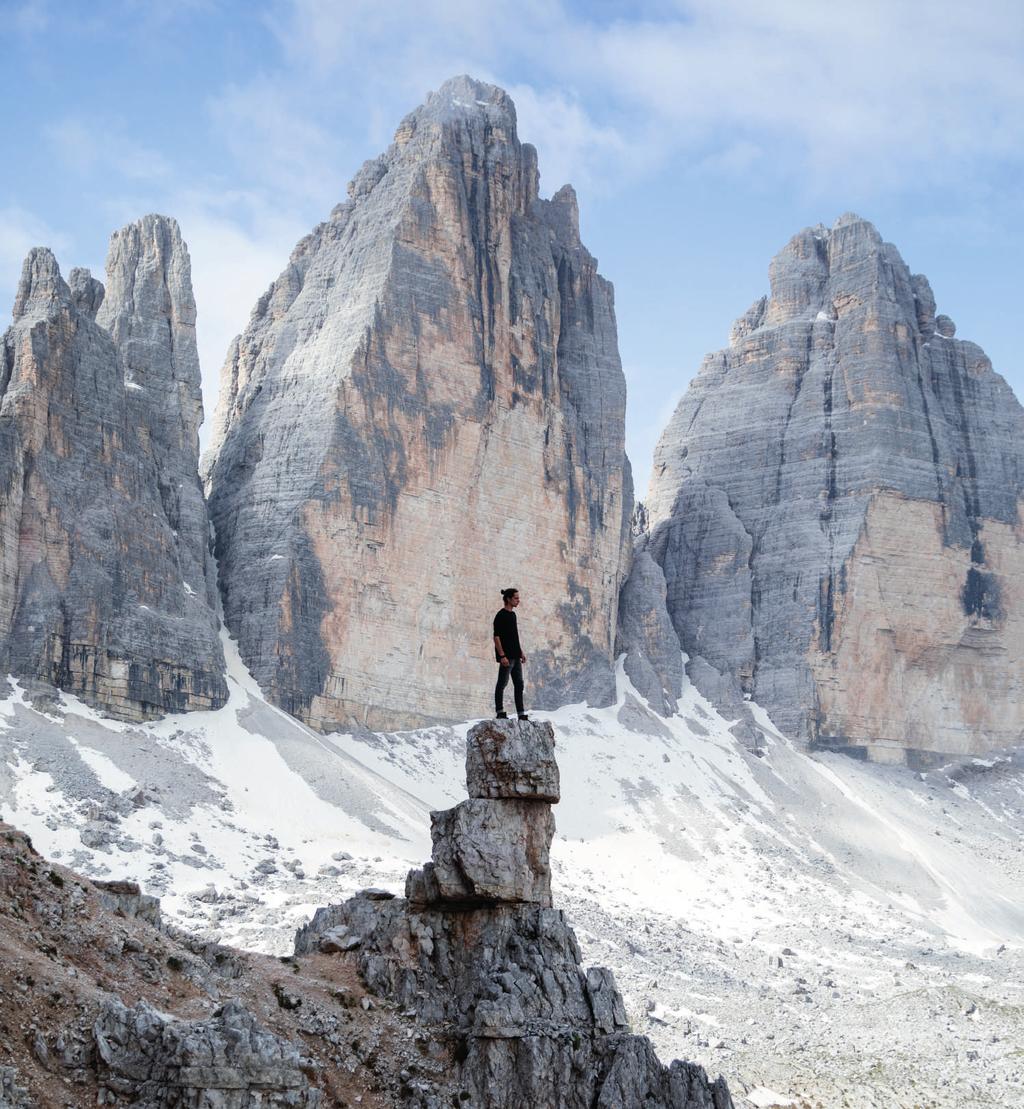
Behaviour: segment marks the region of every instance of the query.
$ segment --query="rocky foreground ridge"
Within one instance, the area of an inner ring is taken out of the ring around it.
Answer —
[[[477,717],[494,682],[489,626],[505,586],[522,586],[533,696],[545,707],[582,699],[607,704],[613,697],[612,663],[618,590],[627,566],[631,481],[624,451],[625,384],[618,355],[612,289],[580,240],[576,196],[569,186],[541,200],[535,148],[518,141],[514,104],[503,90],[462,76],[448,82],[402,122],[388,151],[364,165],[349,186],[350,198],[300,243],[228,354],[206,470],[226,620],[243,658],[273,702],[325,731],[358,724],[389,729]]]
[[[149,215],[112,236],[105,287],[84,269],[73,269],[65,282],[52,251],[40,248],[28,254],[0,358],[0,672],[66,689],[117,718],[139,720],[171,711],[217,707],[226,699],[223,656],[218,634],[206,507],[197,475],[198,433],[202,410],[189,258],[175,221]]]
[[[666,611],[695,683],[721,706],[751,696],[788,735],[884,761],[932,760],[1013,745],[1024,735],[1024,530],[1020,510],[1024,486],[1024,410],[978,346],[955,338],[955,325],[937,310],[927,279],[911,273],[895,249],[864,219],[847,214],[830,229],[819,226],[799,233],[771,263],[771,291],[734,324],[729,348],[707,357],[657,445],[648,499],[649,532],[624,595],[632,671],[655,700],[679,680],[666,666]]]
[[[129,882],[91,883],[38,857],[24,836],[3,824],[0,833],[0,1104],[10,1105],[252,1106],[460,1106],[630,1109],[638,1105],[679,1109],[732,1109],[724,1080],[709,1083],[702,1067],[681,1062],[663,1068],[647,1039],[629,1034],[622,1001],[609,971],[582,968],[575,938],[562,913],[552,908],[548,857],[559,785],[551,725],[515,722],[479,724],[470,734],[466,759],[470,800],[432,816],[433,860],[409,875],[405,900],[375,889],[319,911],[296,938],[295,956],[277,960],[198,941],[160,923],[158,903]]]

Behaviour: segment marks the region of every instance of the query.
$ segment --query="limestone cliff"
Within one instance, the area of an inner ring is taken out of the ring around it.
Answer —
[[[650,552],[665,574],[668,611],[680,642],[707,681],[754,696],[784,729],[820,745],[849,749],[883,760],[980,751],[1019,741],[1024,730],[1024,544],[1020,507],[1024,481],[1024,411],[979,346],[957,339],[949,317],[936,316],[933,293],[868,222],[847,214],[834,225],[801,231],[771,263],[771,292],[735,323],[729,348],[707,357],[657,446],[650,488]]]
[[[229,352],[207,466],[225,617],[248,665],[276,703],[323,730],[358,723],[387,728],[475,716],[488,708],[494,668],[489,626],[504,586],[518,586],[524,601],[519,611],[533,703],[611,697],[616,608],[632,493],[624,449],[625,387],[617,350],[612,290],[580,241],[575,195],[569,187],[540,200],[535,150],[517,139],[514,105],[504,91],[463,77],[449,82],[402,122],[388,151],[362,167],[349,187],[350,199],[300,243]]]
[[[65,283],[51,251],[35,248],[26,261],[0,363],[0,669],[72,692],[114,716],[136,720],[164,712],[221,705],[227,693],[207,561],[207,518],[198,476],[199,373],[187,252],[174,221],[150,216],[114,235],[108,265],[109,293],[84,270],[73,270]]]

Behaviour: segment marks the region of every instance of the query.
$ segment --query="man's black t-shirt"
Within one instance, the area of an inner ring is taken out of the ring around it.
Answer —
[[[495,616],[493,624],[493,634],[499,638],[505,655],[511,663],[518,660],[522,653],[518,635],[516,615],[514,611],[503,608]],[[496,650],[496,659],[500,662],[501,652]]]

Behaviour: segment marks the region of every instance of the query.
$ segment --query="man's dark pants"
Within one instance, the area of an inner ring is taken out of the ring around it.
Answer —
[[[503,702],[504,692],[510,676],[513,684],[515,704],[517,713],[521,715],[525,713],[523,696],[524,686],[522,660],[516,659],[507,666],[499,665],[499,670],[495,692],[495,706],[498,713],[503,711]]]

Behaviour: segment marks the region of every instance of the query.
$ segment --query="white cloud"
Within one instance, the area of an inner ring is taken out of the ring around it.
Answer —
[[[233,158],[240,179],[273,191],[281,196],[332,204],[343,196],[345,183],[338,165],[344,147],[315,117],[311,106],[302,104],[302,83],[259,77],[245,85],[230,85],[209,102],[209,112],[213,124]]]
[[[661,120],[661,138],[682,148],[707,149],[743,141],[776,144],[795,178],[810,172],[834,184],[854,174],[883,188],[899,186],[922,175],[943,181],[976,159],[1015,153],[1024,137],[1024,74],[1018,62],[1024,38],[1024,8],[1015,3],[982,0],[980,5],[934,4],[925,13],[915,0],[863,0],[852,6],[825,5],[808,0],[784,0],[768,5],[741,0],[693,0],[680,6],[679,19],[625,23],[585,31],[586,46],[569,56],[570,72],[588,80],[598,74],[622,109]]]
[[[519,84],[507,88],[516,105],[519,135],[538,149],[542,195],[550,195],[565,183],[572,183],[581,190],[603,189],[607,186],[609,166],[617,166],[622,174],[631,165],[636,169],[636,160],[630,157],[631,145],[614,127],[597,125],[579,101],[558,90],[538,91],[528,85]],[[642,158],[642,151],[634,146],[631,153]]]
[[[516,93],[524,138],[546,147],[559,173],[581,182],[596,175],[620,187],[674,153],[693,156],[707,172],[739,177],[750,170],[749,155],[762,149],[776,174],[821,188],[850,183],[882,190],[953,180],[996,156],[1019,160],[1024,131],[1024,7],[1015,0],[980,0],[970,5],[939,0],[925,8],[918,0],[863,0],[842,7],[813,0],[681,0],[673,7],[657,6],[658,18],[597,18],[578,15],[560,2],[511,5],[503,0],[398,0],[384,5],[372,0],[294,0],[278,5],[272,25],[283,46],[291,78],[325,90],[344,86],[352,109],[393,122],[429,89],[458,71],[493,77]],[[561,120],[543,111],[544,106],[562,110]]]

